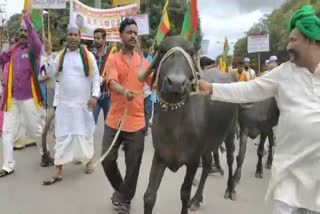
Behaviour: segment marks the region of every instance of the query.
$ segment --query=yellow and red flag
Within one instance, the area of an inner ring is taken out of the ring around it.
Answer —
[[[168,8],[169,0],[166,0],[166,2],[163,8],[162,16],[161,21],[159,25],[157,34],[156,35],[156,42],[158,46],[160,43],[169,31],[170,29],[170,23],[167,8]]]

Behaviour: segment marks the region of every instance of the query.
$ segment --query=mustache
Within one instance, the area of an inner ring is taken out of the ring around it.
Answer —
[[[24,35],[20,35],[20,38],[24,38],[27,39],[27,36]]]
[[[288,52],[290,54],[297,55],[297,51],[296,51],[293,49],[289,49]]]

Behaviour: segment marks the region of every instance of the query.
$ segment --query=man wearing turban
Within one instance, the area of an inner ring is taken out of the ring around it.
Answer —
[[[288,27],[290,34],[287,48],[290,58],[290,62],[284,63],[262,76],[251,81],[244,83],[219,84],[215,83],[211,84],[200,79],[198,83],[200,91],[205,95],[210,95],[212,99],[228,102],[239,103],[255,102],[264,100],[275,96],[280,112],[279,122],[277,130],[277,148],[274,157],[271,178],[266,198],[272,197],[274,204],[274,214],[320,214],[320,136],[319,132],[320,128],[320,19],[316,15],[311,5],[306,5],[292,15]]]

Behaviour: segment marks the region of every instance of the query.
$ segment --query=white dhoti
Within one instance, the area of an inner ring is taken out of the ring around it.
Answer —
[[[89,57],[91,58],[94,67],[92,75],[87,77],[84,73],[83,68],[83,63],[79,51],[73,51],[67,50],[63,63],[63,71],[60,72],[58,77],[59,83],[56,89],[55,105],[57,106],[55,113],[55,134],[56,138],[55,155],[55,165],[61,165],[66,164],[75,160],[87,163],[93,158],[94,152],[93,139],[95,127],[95,124],[92,112],[89,112],[87,108],[87,104],[91,96],[99,97],[100,93],[99,72],[93,55],[89,52]],[[54,77],[57,73],[57,67],[59,60],[59,56],[53,64],[50,75]]]
[[[56,138],[55,153],[55,165],[62,165],[75,161],[80,161],[84,164],[86,164],[92,159],[94,154],[94,150],[93,137],[78,136],[72,135],[68,135],[68,136],[57,139]]]
[[[2,136],[3,150],[3,165],[2,169],[6,170],[6,171],[10,172],[14,170],[15,163],[13,155],[13,144],[18,134],[18,128],[21,120],[22,120],[28,135],[34,139],[36,139],[42,135],[45,122],[45,111],[36,107],[33,99],[23,100],[25,101],[20,101],[13,99],[12,104],[10,111],[4,113],[3,132]],[[36,141],[41,155],[43,155],[42,145],[40,141]]]
[[[56,122],[55,131],[56,135],[55,156],[55,165],[63,165],[75,161],[80,161],[84,164],[86,164],[93,158],[94,154],[94,149],[93,136],[95,125],[92,113],[88,111],[86,105],[83,104],[78,106],[68,105],[58,105],[56,112]]]

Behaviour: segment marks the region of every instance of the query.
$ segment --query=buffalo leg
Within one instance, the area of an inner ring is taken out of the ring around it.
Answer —
[[[49,116],[46,122],[42,136],[42,142],[43,154],[49,156],[50,156],[49,151],[48,153],[47,142],[47,137],[52,123],[55,118],[55,114],[53,113],[51,114],[49,114]]]
[[[194,196],[190,202],[189,206],[191,211],[195,211],[199,209],[200,207],[200,203],[203,202],[203,192],[205,184],[206,181],[208,176],[211,169],[212,157],[211,152],[208,152],[202,156],[202,160],[203,164],[201,177],[199,185],[196,192]]]
[[[155,204],[157,196],[157,192],[159,188],[166,166],[164,165],[156,154],[154,154],[150,173],[149,178],[149,183],[146,191],[144,195],[144,214],[151,214]]]
[[[216,171],[211,170],[210,173],[220,172],[221,175],[224,176],[224,171],[222,167],[221,166],[220,161],[219,152],[217,152],[213,154],[214,162],[216,167]]]
[[[274,133],[272,129],[271,130],[268,136],[269,146],[268,158],[265,166],[266,169],[271,169],[273,160],[273,147],[275,144],[274,140],[275,142]]]
[[[187,165],[187,169],[184,181],[181,188],[180,195],[181,195],[182,207],[181,214],[188,214],[188,207],[190,199],[191,192],[193,180],[197,171],[199,163],[199,158],[198,160],[192,161]]]
[[[247,142],[248,135],[247,133],[249,132],[242,130],[240,127],[240,146],[239,153],[237,157],[237,166],[236,170],[234,174],[234,180],[235,184],[238,184],[240,182],[241,176],[241,171],[245,156],[246,152]]]
[[[235,148],[234,140],[235,136],[234,133],[232,133],[226,138],[225,143],[227,151],[227,155],[228,173],[228,179],[227,188],[225,192],[225,197],[226,199],[230,198],[232,200],[236,200],[235,181],[234,182],[233,171],[234,154]]]
[[[267,135],[265,133],[261,133],[260,138],[260,142],[257,150],[258,160],[258,161],[256,169],[255,177],[258,178],[263,178],[263,166],[262,161],[265,149],[264,151],[264,149],[265,141],[267,137]]]

